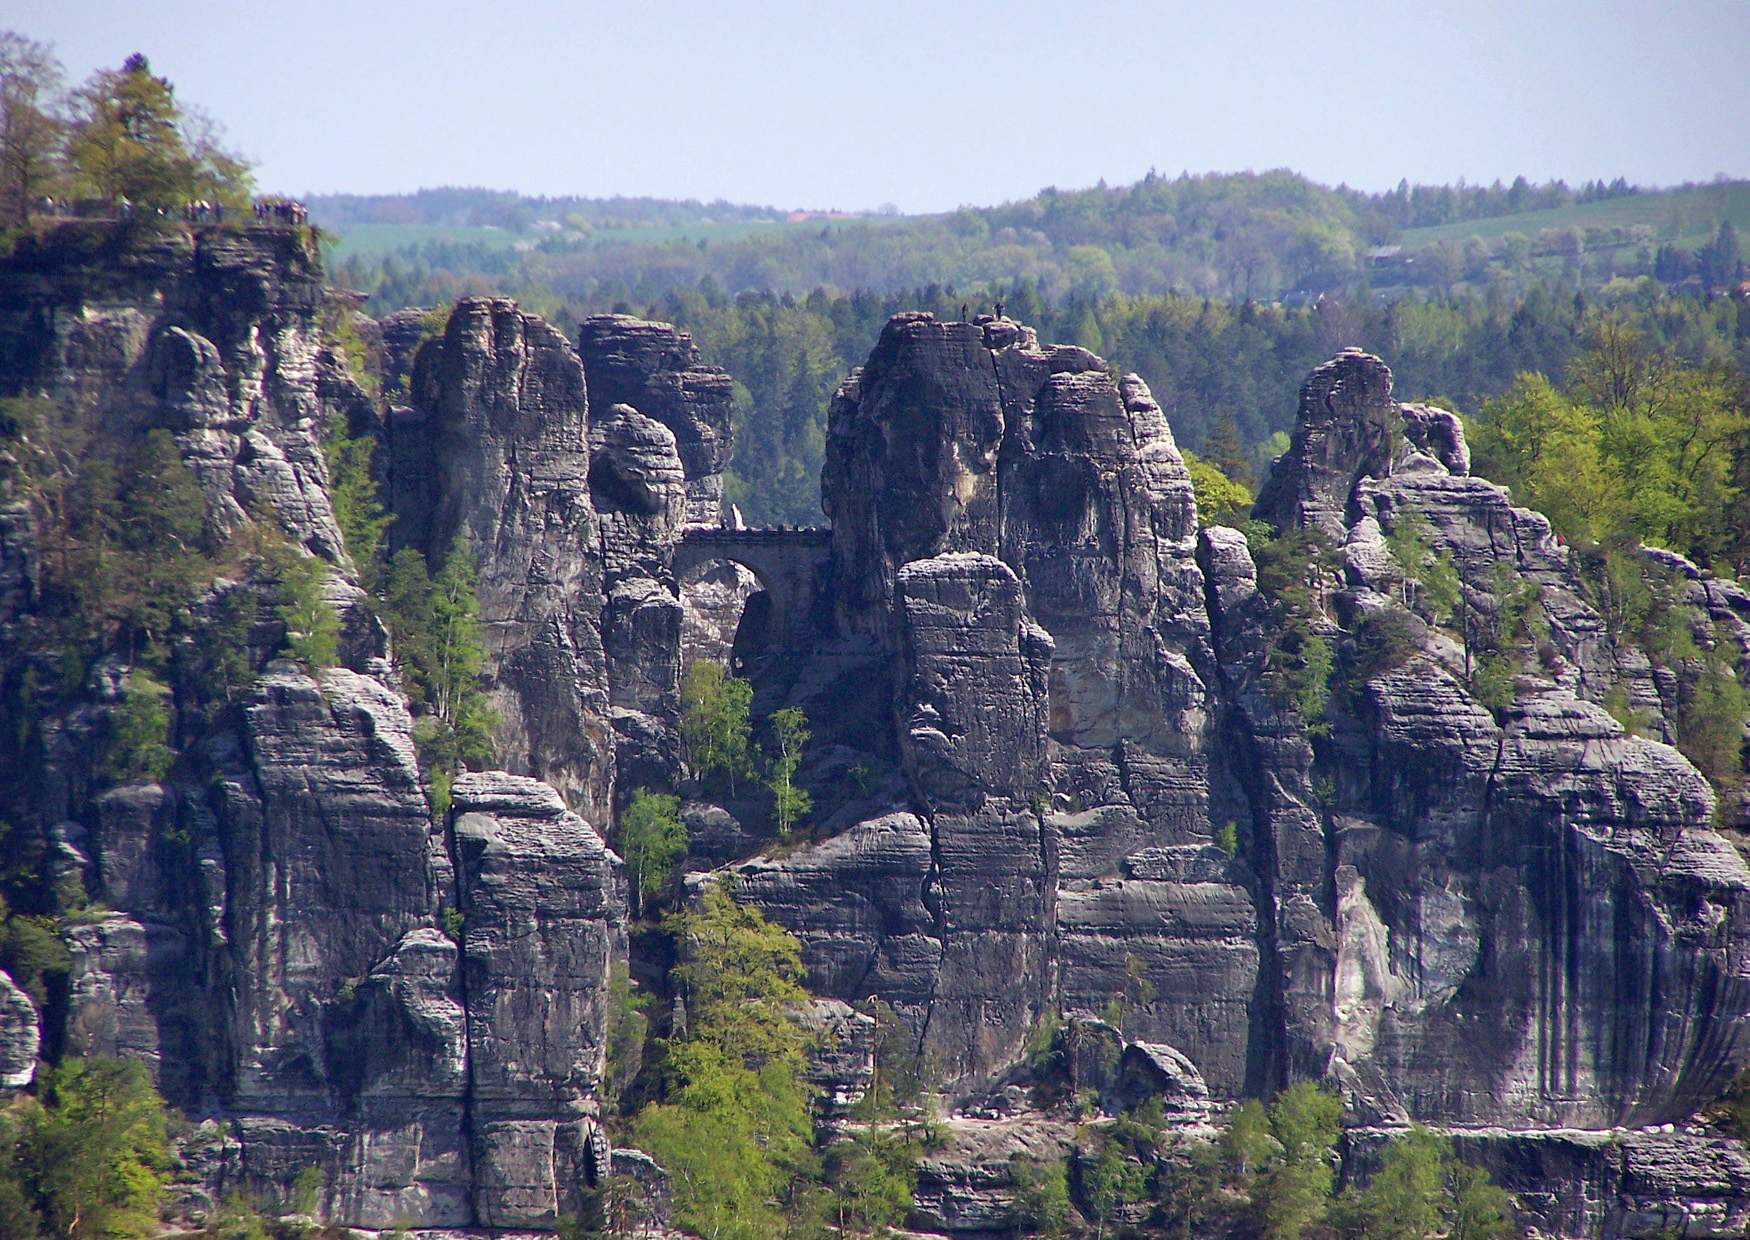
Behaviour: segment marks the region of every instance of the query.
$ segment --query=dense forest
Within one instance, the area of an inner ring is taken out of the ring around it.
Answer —
[[[373,260],[395,259],[379,296],[393,301],[402,282],[430,278],[440,295],[446,281],[505,277],[573,299],[649,299],[706,277],[730,292],[763,290],[800,295],[817,286],[847,291],[905,289],[937,281],[970,289],[1030,278],[1048,301],[1171,291],[1236,299],[1302,299],[1359,285],[1385,290],[1514,289],[1548,278],[1592,286],[1657,271],[1668,280],[1691,276],[1714,287],[1728,283],[1738,258],[1735,231],[1750,222],[1750,186],[1729,182],[1659,192],[1596,182],[1574,192],[1563,184],[1409,187],[1376,196],[1325,187],[1289,170],[1147,178],[1132,185],[1068,191],[1051,188],[1021,202],[926,216],[884,216],[626,200],[548,202],[483,191],[448,190],[394,200],[317,199],[311,206],[318,223],[338,231],[339,271],[352,282],[367,279]],[[1735,234],[1710,252],[1724,222]]]

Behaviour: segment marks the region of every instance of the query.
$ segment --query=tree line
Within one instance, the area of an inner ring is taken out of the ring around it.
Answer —
[[[904,292],[836,294],[821,289],[801,298],[766,293],[729,296],[709,280],[646,304],[557,307],[548,311],[568,331],[584,313],[616,308],[675,323],[692,333],[704,356],[733,375],[735,449],[726,492],[753,524],[820,524],[819,481],[831,394],[851,369],[862,364],[888,316],[917,307],[954,320],[963,304],[986,310],[1003,299],[1007,313],[1036,327],[1042,340],[1076,343],[1104,355],[1116,368],[1140,372],[1163,407],[1179,445],[1215,462],[1238,482],[1251,487],[1288,443],[1301,383],[1313,368],[1350,344],[1377,352],[1392,365],[1400,399],[1433,401],[1465,413],[1508,391],[1522,372],[1562,376],[1604,318],[1621,319],[1677,363],[1741,373],[1750,361],[1750,302],[1667,292],[1648,280],[1606,298],[1559,285],[1535,287],[1520,300],[1408,297],[1382,305],[1370,299],[1332,298],[1301,308],[1168,295],[1118,295],[1091,302],[1052,303],[1025,279],[991,293],[935,284]]]
[[[647,227],[559,210],[512,245],[497,237],[409,244],[389,255],[353,254],[336,268],[350,286],[379,293],[378,309],[429,303],[432,293],[485,280],[510,296],[537,289],[571,302],[651,301],[709,278],[731,293],[766,290],[800,296],[813,288],[881,293],[938,283],[973,289],[1028,279],[1052,302],[1097,300],[1113,294],[1186,294],[1234,301],[1296,299],[1357,290],[1517,295],[1536,282],[1559,279],[1590,289],[1621,279],[1670,274],[1670,258],[1719,241],[1718,225],[1746,219],[1750,204],[1742,183],[1641,192],[1594,184],[1577,193],[1558,183],[1543,187],[1422,187],[1379,196],[1321,186],[1284,169],[1261,173],[1146,178],[1132,185],[1067,191],[1050,188],[1019,202],[927,216],[864,216],[772,221],[765,227],[721,227],[745,218],[714,204],[710,216],[685,204],[649,205]],[[351,203],[316,206],[318,221],[338,228],[358,216]],[[1399,236],[1400,219],[1443,225],[1445,234]],[[1528,214],[1520,230],[1493,225],[1516,201]],[[1724,288],[1741,257],[1734,233],[1729,262],[1711,287]],[[1614,198],[1633,203],[1600,212],[1581,209]],[[1473,235],[1453,235],[1467,221],[1478,227]]]

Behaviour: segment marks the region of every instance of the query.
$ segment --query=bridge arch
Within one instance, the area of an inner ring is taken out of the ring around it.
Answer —
[[[770,644],[784,649],[805,645],[813,619],[816,592],[830,544],[829,529],[734,529],[722,527],[693,527],[686,530],[676,547],[673,565],[676,582],[683,585],[713,563],[727,561],[749,570],[770,602],[766,623]]]

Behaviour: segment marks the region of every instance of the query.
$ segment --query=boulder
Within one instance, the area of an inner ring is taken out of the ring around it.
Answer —
[[[579,326],[578,349],[598,409],[622,403],[669,428],[684,469],[685,519],[688,523],[715,526],[724,523],[722,475],[732,455],[732,379],[723,369],[704,365],[690,336],[668,324],[650,322],[623,315],[588,316]]]

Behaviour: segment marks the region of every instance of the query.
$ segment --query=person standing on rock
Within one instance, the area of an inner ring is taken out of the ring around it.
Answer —
[[[995,313],[998,320],[1005,318],[1005,306],[1003,301],[999,300],[995,302]]]

